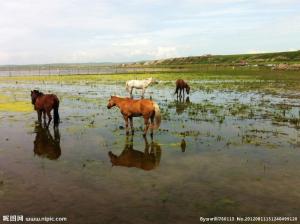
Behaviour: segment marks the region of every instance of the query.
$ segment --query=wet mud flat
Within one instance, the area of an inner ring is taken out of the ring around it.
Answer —
[[[127,95],[123,81],[94,82],[90,80],[85,81],[73,79],[72,82],[47,82],[36,81],[2,82],[0,86],[0,208],[1,214],[21,214],[25,216],[63,216],[73,223],[199,223],[199,217],[224,216],[300,216],[300,114],[299,110],[300,98],[294,84],[269,80],[264,82],[233,80],[218,81],[190,79],[192,91],[189,97],[178,101],[174,95],[174,84],[170,78],[150,87],[146,93],[146,97],[150,97],[158,103],[162,112],[162,123],[160,129],[155,132],[153,142],[149,135],[146,140],[142,137],[143,119],[134,117],[135,136],[125,136],[124,121],[118,109],[108,110],[106,106],[110,95]],[[56,93],[61,100],[59,111],[61,122],[58,130],[53,130],[52,125],[48,130],[36,124],[37,116],[30,104],[30,90],[38,88],[42,91]],[[280,85],[286,91],[277,91]],[[139,98],[138,90],[133,97]]]

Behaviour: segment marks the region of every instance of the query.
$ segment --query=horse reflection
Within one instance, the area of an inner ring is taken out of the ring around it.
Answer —
[[[182,114],[187,107],[189,106],[190,102],[189,96],[188,98],[187,96],[185,100],[183,97],[180,97],[179,100],[176,100],[176,113],[178,114]]]
[[[182,139],[181,144],[180,142],[181,151],[184,152],[185,152],[186,148],[186,143],[185,139]]]
[[[47,127],[43,127],[41,125],[37,126],[36,126],[35,130],[36,136],[34,142],[34,154],[39,156],[41,157],[45,157],[51,160],[55,160],[59,158],[61,154],[60,139],[60,135],[58,127],[54,128],[54,139],[51,134],[51,133]]]
[[[154,142],[153,141],[149,144],[146,137],[144,137],[145,147],[144,152],[143,152],[133,149],[133,137],[131,136],[132,137],[127,137],[126,140],[124,149],[120,155],[118,156],[114,154],[110,151],[108,154],[110,158],[112,165],[118,166],[133,167],[134,167],[148,171],[153,169],[159,166],[160,161],[161,157],[161,148],[159,144]]]

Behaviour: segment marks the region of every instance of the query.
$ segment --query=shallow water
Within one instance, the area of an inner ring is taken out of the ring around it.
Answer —
[[[146,143],[142,136],[143,122],[141,118],[134,118],[135,134],[132,139],[125,135],[123,118],[117,108],[109,110],[106,107],[109,96],[114,94],[125,95],[124,86],[116,83],[87,85],[80,83],[71,85],[60,84],[10,84],[2,83],[0,93],[15,101],[29,101],[30,90],[37,87],[45,92],[56,92],[61,101],[60,110],[61,123],[58,130],[46,130],[35,123],[37,118],[35,112],[0,112],[0,208],[1,214],[22,214],[26,216],[63,216],[73,223],[199,223],[199,216],[300,216],[300,146],[299,111],[300,99],[286,95],[272,95],[256,91],[244,92],[218,90],[208,91],[199,88],[194,89],[187,101],[178,102],[173,94],[173,87],[149,87],[146,96],[158,102],[162,111],[163,119],[160,129],[154,133],[153,143],[149,135]],[[134,92],[137,98],[139,92]]]

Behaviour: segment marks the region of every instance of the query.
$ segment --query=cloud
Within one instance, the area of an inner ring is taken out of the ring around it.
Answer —
[[[298,0],[281,1],[277,0],[188,0],[184,1],[176,0],[129,0],[125,2],[120,0],[92,0],[88,1],[76,0],[21,0],[0,1],[0,64],[47,63],[61,62],[134,61],[170,57],[196,55],[207,53],[216,53],[220,54],[249,52],[249,49],[262,49],[268,51],[274,51],[298,48],[300,27],[300,4]]]
[[[154,59],[160,59],[167,58],[178,57],[178,55],[176,47],[158,47],[154,52]]]
[[[143,39],[134,38],[133,39],[129,39],[124,41],[119,41],[112,43],[112,46],[121,47],[132,47],[130,46],[137,47],[146,46],[150,44],[150,40],[149,39],[141,38]]]

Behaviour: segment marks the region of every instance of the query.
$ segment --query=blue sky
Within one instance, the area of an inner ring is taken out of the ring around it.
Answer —
[[[224,54],[247,53],[300,50],[300,0],[294,0],[138,0],[91,0],[87,1],[79,0],[0,0],[0,64],[72,63],[83,62],[120,62],[158,59],[181,56],[187,56],[207,54]]]

